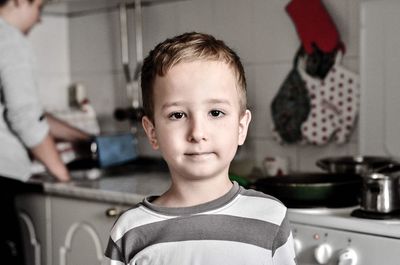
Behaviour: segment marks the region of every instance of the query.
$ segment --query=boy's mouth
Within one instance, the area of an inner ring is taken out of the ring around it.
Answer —
[[[203,157],[207,156],[212,155],[215,153],[213,152],[188,152],[190,153],[185,153],[186,156],[193,157]]]

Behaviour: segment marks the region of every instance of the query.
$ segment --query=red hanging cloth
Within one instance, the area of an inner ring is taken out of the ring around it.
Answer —
[[[314,43],[319,49],[326,53],[332,52],[338,48],[343,48],[340,36],[332,19],[320,0],[293,0],[286,6],[286,10],[295,25],[303,46],[307,54],[311,54],[313,50],[312,44]]]

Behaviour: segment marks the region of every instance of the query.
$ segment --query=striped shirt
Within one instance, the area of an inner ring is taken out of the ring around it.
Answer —
[[[184,264],[227,264],[234,265],[239,264],[256,265],[288,265],[295,264],[295,257],[292,237],[287,216],[287,208],[275,198],[253,190],[246,190],[235,182],[233,187],[226,195],[207,203],[191,207],[177,208],[161,207],[151,203],[154,197],[147,198],[135,207],[122,214],[113,227],[107,248],[105,252],[105,264],[117,265],[130,264],[144,265],[157,264],[179,265]]]

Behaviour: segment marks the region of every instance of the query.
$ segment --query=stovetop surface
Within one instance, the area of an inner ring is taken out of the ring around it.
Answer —
[[[330,208],[322,208],[306,208],[302,209],[296,208],[289,208],[288,211],[289,218],[291,222],[296,223],[314,226],[323,227],[352,232],[362,233],[395,238],[400,238],[400,218],[388,219],[381,220],[361,218],[353,216],[350,214],[360,207]]]

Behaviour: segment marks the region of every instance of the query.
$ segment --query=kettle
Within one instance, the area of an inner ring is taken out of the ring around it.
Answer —
[[[387,214],[395,211],[400,209],[400,164],[391,164],[381,169],[377,170],[373,172],[367,173],[363,175],[363,183],[361,203],[361,209],[368,212]]]

